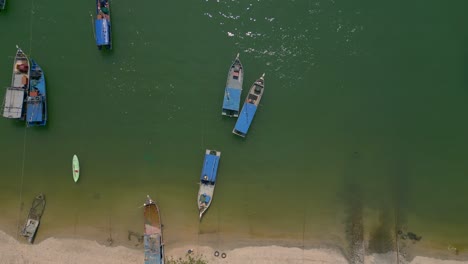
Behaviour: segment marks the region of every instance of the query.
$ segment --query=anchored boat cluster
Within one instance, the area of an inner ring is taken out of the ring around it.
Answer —
[[[18,47],[13,64],[13,69],[11,85],[6,90],[3,105],[3,117],[11,119],[24,120],[27,126],[46,126],[47,116],[46,87],[44,74],[40,66],[32,59],[30,60],[26,54]]]
[[[264,91],[264,74],[252,84],[243,106],[240,112],[239,112],[244,75],[244,70],[238,53],[228,72],[222,110],[222,115],[230,117],[237,117],[237,121],[232,132],[237,135],[245,138],[255,115]],[[199,216],[200,220],[209,207],[211,203],[214,191],[218,168],[221,152],[207,149],[205,155],[203,167],[200,180],[200,186],[198,194],[198,200]]]
[[[238,54],[235,59],[229,70],[225,91],[222,111],[222,115],[233,117],[239,117],[232,132],[237,135],[245,138],[255,115],[264,91],[264,74],[252,84],[241,111],[239,112],[242,88],[244,76],[244,70]]]
[[[11,84],[6,90],[3,106],[3,118],[16,119],[25,121],[27,126],[45,126],[47,122],[47,109],[45,75],[41,68],[34,60],[29,58],[18,46],[13,65],[13,71]],[[244,70],[238,53],[229,70],[225,90],[222,111],[222,115],[237,118],[236,123],[232,131],[237,136],[246,137],[264,92],[264,74],[253,83],[246,98],[241,110],[239,111],[241,99]],[[158,206],[148,195],[143,205],[144,209],[144,232],[143,237],[145,252],[145,263],[164,263],[164,253],[161,218]],[[207,149],[205,153],[201,175],[197,201],[200,220],[211,204],[213,198],[221,152]],[[112,49],[110,13],[110,5],[109,0],[96,0],[96,17],[94,21],[94,31],[96,44],[99,49]],[[34,200],[25,224],[21,232],[23,236],[27,237],[29,242],[33,244],[45,206],[45,198],[44,194],[39,194]],[[72,168],[74,182],[77,183],[80,176],[80,165],[77,155],[73,155]],[[6,0],[0,0],[0,10],[4,9]],[[227,254],[223,253],[221,257],[225,258]],[[214,255],[219,256],[217,250]]]

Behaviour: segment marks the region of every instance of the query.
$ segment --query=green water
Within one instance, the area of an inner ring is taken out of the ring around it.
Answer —
[[[94,44],[92,21],[94,2],[30,1],[8,1],[6,12],[0,13],[0,87],[9,86],[16,43],[41,65],[46,74],[49,121],[46,128],[25,128],[23,123],[5,119],[0,121],[0,228],[13,235],[25,219],[30,201],[39,191],[46,194],[48,204],[37,240],[49,237],[82,237],[105,242],[110,233],[116,243],[127,244],[127,230],[142,232],[142,203],[147,193],[159,202],[165,228],[166,246],[194,243],[226,247],[236,244],[269,243],[308,247],[325,244],[347,249],[349,241],[346,235],[350,219],[362,219],[365,238],[371,241],[370,249],[376,252],[386,238],[381,229],[391,232],[395,222],[424,238],[416,244],[448,254],[447,245],[456,245],[463,253],[468,247],[467,163],[466,158],[468,127],[466,120],[468,91],[467,62],[466,2],[419,1],[382,3],[368,0],[351,1],[193,1],[181,4],[177,1],[134,3],[127,1],[112,0],[113,51],[98,51]],[[245,68],[244,95],[254,80],[265,72],[265,95],[247,138],[242,140],[231,133],[236,120],[221,117],[221,108],[228,67],[238,51]],[[200,224],[196,204],[197,185],[205,148],[221,150],[222,155],[216,192],[212,206]],[[73,153],[80,157],[81,175],[78,185],[72,181],[71,164]]]

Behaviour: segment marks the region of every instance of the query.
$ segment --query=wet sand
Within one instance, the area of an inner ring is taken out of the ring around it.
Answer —
[[[0,230],[0,263],[15,263],[19,264],[34,263],[38,264],[85,263],[105,264],[132,263],[144,263],[144,254],[142,249],[133,249],[122,246],[111,247],[102,245],[95,241],[80,239],[48,238],[33,245],[21,243]],[[344,264],[349,262],[339,251],[325,248],[309,249],[304,250],[296,247],[262,246],[241,247],[219,252],[220,256],[214,256],[215,251],[212,247],[188,245],[173,247],[166,245],[166,258],[186,258],[188,249],[193,249],[193,256],[201,256],[210,263],[219,264],[228,263],[232,264],[251,263],[259,264],[282,263],[327,263]],[[394,263],[394,253],[368,255],[364,259],[365,263]],[[468,262],[435,259],[423,257],[415,257],[409,264],[459,264]],[[221,257],[222,253],[226,253],[226,258]]]

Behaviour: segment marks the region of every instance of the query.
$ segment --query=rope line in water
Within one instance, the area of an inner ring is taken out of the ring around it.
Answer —
[[[399,243],[398,226],[399,226],[398,219],[398,209],[396,208],[394,213],[395,217],[394,221],[395,231],[394,229],[395,234],[396,252],[397,264],[400,264],[400,251],[399,253],[400,248]]]
[[[34,0],[32,0],[31,4],[31,8],[30,25],[30,29],[29,46],[29,57],[32,53],[32,47],[33,31],[33,26],[34,10]]]
[[[19,194],[19,206],[18,210],[17,229],[17,238],[19,237],[20,223],[20,216],[22,208],[21,203],[22,205],[22,195],[24,179],[24,172],[26,156],[26,142],[27,130],[25,126],[24,132],[23,143],[23,147],[22,164],[20,181]]]
[[[94,21],[94,19],[92,13],[90,12],[91,23],[92,25],[93,33],[93,37],[96,42],[95,26]]]
[[[17,229],[17,237],[18,239],[20,228],[20,217],[22,209],[22,196],[24,180],[25,164],[26,159],[27,139],[27,127],[26,125],[24,129],[23,146],[22,162],[21,169],[20,185],[19,190],[19,206],[18,210]],[[31,56],[32,52],[33,29],[34,7],[34,0],[32,0],[31,3],[30,25],[29,47],[29,51],[28,56]],[[29,89],[29,84],[28,87]]]
[[[303,221],[302,234],[302,263],[304,263],[305,244],[305,235],[306,219],[306,214],[305,205],[304,207]]]

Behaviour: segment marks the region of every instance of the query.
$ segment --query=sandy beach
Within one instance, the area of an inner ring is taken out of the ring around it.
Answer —
[[[37,264],[90,263],[98,264],[137,263],[144,263],[143,250],[132,249],[121,246],[110,247],[99,244],[95,241],[80,239],[65,239],[49,238],[37,244],[31,245],[20,242],[0,230],[0,264],[22,264],[33,263]],[[226,254],[226,258],[214,257],[215,250],[210,247],[204,246],[185,245],[187,246],[172,248],[166,245],[166,257],[175,259],[187,257],[187,249],[194,249],[194,256],[201,256],[211,264],[237,264],[246,263],[259,264],[282,263],[300,263],[321,264],[328,263],[343,264],[348,263],[346,259],[340,252],[330,249],[305,249],[274,246],[248,247],[238,248],[221,252]],[[365,263],[394,263],[394,253],[374,254],[365,257]],[[417,257],[408,263],[415,264],[459,264],[468,262],[434,259],[423,257]]]

